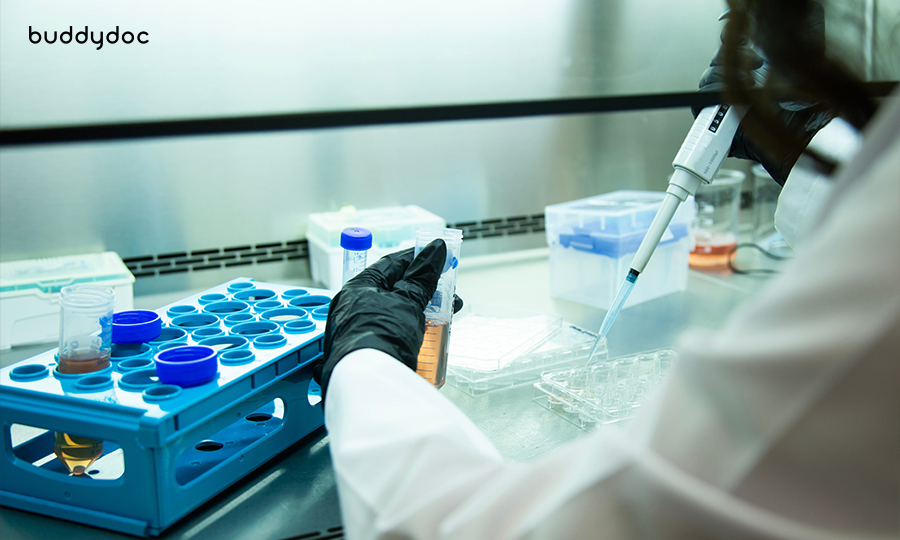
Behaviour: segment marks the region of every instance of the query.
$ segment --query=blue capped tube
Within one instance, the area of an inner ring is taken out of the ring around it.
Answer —
[[[342,285],[354,277],[365,269],[367,264],[367,252],[372,246],[373,242],[372,233],[367,229],[358,227],[344,229],[341,234],[340,245],[344,249],[343,256],[343,264]]]

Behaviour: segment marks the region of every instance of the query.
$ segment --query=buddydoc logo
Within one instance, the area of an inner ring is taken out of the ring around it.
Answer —
[[[103,31],[96,32],[92,31],[86,26],[73,34],[73,27],[69,25],[69,29],[60,32],[54,31],[50,34],[47,30],[42,33],[29,26],[29,41],[33,44],[39,44],[43,42],[49,44],[69,44],[73,42],[80,44],[85,44],[89,41],[96,46],[96,50],[100,50],[104,46],[104,36],[106,44],[113,45],[120,43],[127,45],[134,43],[141,44],[149,44],[149,33],[145,31],[134,32],[128,31],[120,32],[119,26],[116,26],[114,31],[109,31],[105,35]]]

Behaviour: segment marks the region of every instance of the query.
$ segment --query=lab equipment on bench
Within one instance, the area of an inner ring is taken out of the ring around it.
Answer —
[[[599,348],[634,287],[638,276],[644,271],[652,255],[660,243],[665,240],[665,235],[682,202],[696,193],[701,183],[709,184],[717,173],[722,163],[729,153],[734,136],[744,113],[744,108],[728,105],[705,107],[697,117],[673,162],[674,171],[663,201],[644,237],[612,305],[605,317],[595,342],[594,351]],[[587,363],[593,359],[593,351]]]
[[[372,234],[372,246],[368,253],[367,262],[371,263],[390,253],[413,247],[415,243],[415,231],[418,226],[445,227],[447,222],[442,218],[415,205],[408,205],[362,210],[358,210],[353,207],[346,207],[336,212],[315,213],[308,216],[308,227],[306,235],[309,248],[311,273],[314,280],[323,284],[329,289],[338,290],[342,287],[344,250],[341,246],[341,235],[345,228],[358,227],[368,229]]]
[[[112,288],[88,284],[64,287],[59,293],[60,315],[59,320],[60,336],[56,359],[58,373],[83,375],[106,370],[110,365],[112,324],[115,296]],[[88,467],[103,454],[103,441],[64,432],[55,432],[54,437],[54,454],[72,475],[84,475]]]
[[[59,295],[62,288],[69,285],[88,284],[107,286],[115,291],[116,311],[130,310],[133,306],[132,284],[136,280],[116,252],[99,253],[0,263],[0,349],[39,343],[53,343],[59,339]]]
[[[665,197],[662,192],[624,190],[550,206],[545,208],[545,223],[547,239],[550,249],[550,292],[552,297],[572,301],[602,309],[611,309],[621,278],[627,274],[632,259]],[[689,229],[695,212],[691,205],[684,205],[674,217],[660,246],[659,256],[648,266],[642,287],[629,300],[629,306],[686,289],[690,243]]]
[[[340,244],[344,251],[343,258],[342,285],[364,270],[367,264],[367,252],[372,246],[372,233],[367,229],[360,227],[353,227],[342,230]]]
[[[690,266],[698,268],[715,268],[727,266],[730,255],[738,245],[739,220],[741,201],[741,187],[746,176],[742,171],[728,170],[720,170],[711,183],[702,185],[698,189],[694,197],[697,208],[697,216],[691,231],[694,241],[694,248],[690,256]]]
[[[435,293],[426,306],[425,311],[425,335],[418,355],[416,372],[437,388],[441,388],[445,382],[449,347],[449,339],[456,285],[457,271],[463,234],[461,230],[430,227],[419,227],[416,232],[415,255],[419,254],[423,248],[436,239],[443,239],[446,245],[446,259]]]
[[[321,356],[325,322],[310,315],[330,305],[331,292],[319,289],[304,289],[240,278],[156,310],[166,324],[151,342],[114,345],[106,369],[88,374],[60,373],[53,349],[0,371],[0,413],[3,417],[0,501],[3,505],[139,536],[155,536],[202,504],[323,424],[320,389],[312,380],[313,361]],[[222,302],[241,302],[233,296],[256,298],[253,291],[260,291],[259,298],[277,298],[290,305],[291,317],[271,317],[246,311],[230,315],[201,313],[203,295],[215,295]],[[102,454],[75,476],[54,454],[54,434],[69,433],[77,444],[89,440],[102,444]],[[213,338],[199,332],[200,327],[221,330]],[[242,320],[229,326],[225,320],[238,314]]]
[[[630,355],[621,356],[590,365],[567,369],[548,371],[542,374],[540,381],[534,383],[534,402],[584,430],[597,425],[619,422],[630,418],[667,375],[678,354],[671,348],[663,348]]]
[[[60,311],[59,325],[60,333],[57,362],[57,368],[60,373],[71,374],[81,374],[103,370],[109,365],[115,295],[112,288],[92,285],[73,285],[62,289],[59,297]]]
[[[450,338],[450,349],[447,372],[447,382],[468,395],[476,396],[532,384],[541,378],[541,372],[583,365],[594,341],[595,334],[564,321],[561,316],[530,312],[516,308],[465,304],[464,309],[454,316],[454,326]]]

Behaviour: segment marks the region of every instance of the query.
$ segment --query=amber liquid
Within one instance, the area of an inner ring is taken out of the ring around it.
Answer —
[[[73,475],[83,475],[91,464],[103,454],[103,441],[58,432],[55,433],[54,452],[57,457]],[[109,366],[109,352],[98,356],[96,350],[84,354],[77,351],[73,354],[69,354],[60,358],[56,369],[61,373],[72,374],[84,374],[103,370]]]
[[[91,464],[103,454],[103,441],[56,432],[55,437],[54,452],[57,457],[67,468],[74,475],[83,475]]]
[[[694,250],[689,254],[689,265],[692,267],[706,268],[723,267],[727,266],[730,253],[736,247],[737,243],[713,245],[697,245]]]
[[[92,351],[85,353],[78,351],[72,354],[68,354],[64,357],[60,356],[56,370],[61,373],[68,374],[81,374],[99,371],[106,369],[109,365],[109,351],[99,356],[97,351]]]
[[[416,372],[437,388],[441,388],[445,384],[448,355],[448,348],[450,324],[436,325],[426,321],[425,335],[418,355]]]

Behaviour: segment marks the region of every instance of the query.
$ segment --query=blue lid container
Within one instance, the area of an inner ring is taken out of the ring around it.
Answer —
[[[157,338],[160,334],[162,326],[161,318],[156,312],[148,310],[130,310],[113,313],[111,341],[117,344],[130,344],[145,343]]]
[[[205,346],[186,346],[169,349],[158,353],[155,358],[157,376],[162,383],[187,387],[197,386],[205,383],[215,378],[218,370],[217,353],[213,348]]]
[[[360,227],[351,227],[343,230],[340,237],[340,245],[343,249],[351,251],[367,251],[373,246],[373,238],[372,234],[368,229]]]

